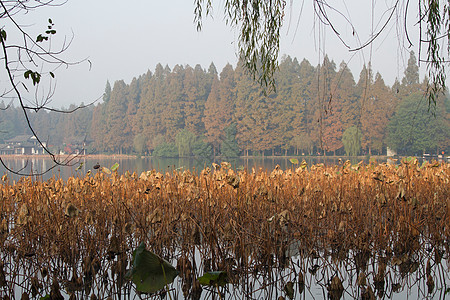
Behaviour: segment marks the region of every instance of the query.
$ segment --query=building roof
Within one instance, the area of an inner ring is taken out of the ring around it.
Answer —
[[[15,147],[11,145],[7,144],[0,144],[0,152],[4,154],[13,154],[15,149]]]
[[[20,143],[27,142],[33,138],[35,136],[29,135],[21,135],[17,136],[8,140],[5,140],[6,143]]]

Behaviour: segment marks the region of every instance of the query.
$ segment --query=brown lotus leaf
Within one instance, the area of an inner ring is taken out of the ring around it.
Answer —
[[[365,286],[367,284],[366,277],[365,273],[364,272],[360,272],[358,276],[357,281],[358,286]]]
[[[162,220],[162,212],[160,208],[158,206],[151,214],[147,216],[146,221],[150,223],[151,224],[160,223]]]
[[[70,203],[66,206],[65,213],[66,216],[71,218],[79,215],[80,211],[74,204]]]
[[[434,287],[435,287],[435,283],[433,278],[430,273],[430,275],[427,276],[427,280],[426,285],[427,283],[428,292],[429,294],[433,293]]]

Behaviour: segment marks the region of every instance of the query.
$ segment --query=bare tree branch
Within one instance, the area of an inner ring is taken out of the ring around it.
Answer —
[[[53,153],[37,133],[30,122],[29,111],[37,112],[43,110],[64,113],[72,113],[81,108],[85,108],[95,103],[98,99],[86,105],[82,105],[70,110],[55,109],[48,106],[55,90],[55,84],[52,84],[52,80],[55,76],[54,72],[62,66],[68,67],[86,61],[90,62],[86,59],[74,62],[68,62],[60,57],[70,46],[73,40],[73,33],[69,40],[65,37],[58,50],[52,50],[51,38],[56,32],[53,21],[49,18],[46,30],[34,38],[26,30],[26,26],[19,24],[15,18],[21,16],[41,7],[50,6],[62,6],[67,1],[57,2],[50,0],[37,0],[9,1],[0,1],[0,19],[4,21],[0,29],[1,54],[0,59],[3,63],[3,69],[11,87],[5,89],[0,98],[12,99],[10,104],[4,110],[9,108],[13,100],[18,101],[28,128],[44,151],[52,160],[53,164],[49,169],[32,175],[43,175],[57,166],[71,166],[80,155],[68,156],[62,160]],[[43,78],[50,78],[50,89],[40,98],[40,85]],[[31,83],[34,90],[34,103],[26,104],[22,93],[32,94],[29,87]],[[0,156],[0,162],[9,172],[19,175],[29,175],[22,170],[11,170]],[[14,33],[14,37],[20,36],[19,43],[8,43],[8,33]]]

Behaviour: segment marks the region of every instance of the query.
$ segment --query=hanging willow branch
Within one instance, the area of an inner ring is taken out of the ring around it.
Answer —
[[[450,48],[449,40],[450,34],[450,17],[449,19],[450,7],[446,3],[443,9],[440,8],[439,1],[435,0],[431,1],[423,1],[419,4],[424,6],[419,11],[424,12],[420,17],[420,23],[426,22],[426,40],[420,40],[420,44],[427,44],[427,58],[426,62],[429,79],[429,83],[427,87],[427,94],[430,105],[432,103],[436,105],[437,96],[446,90],[446,73],[445,69],[446,61],[446,56],[448,56]],[[445,45],[447,42],[446,53],[442,49]],[[445,31],[444,35],[441,34]]]
[[[41,175],[58,166],[72,165],[75,161],[73,157],[61,160],[48,148],[47,144],[37,133],[30,122],[29,114],[41,110],[55,111],[64,113],[68,112],[48,107],[54,92],[54,85],[52,81],[55,77],[55,72],[61,67],[68,67],[85,61],[68,62],[61,58],[62,54],[67,50],[71,43],[72,39],[64,40],[59,48],[54,51],[51,42],[53,36],[57,33],[52,19],[48,19],[47,26],[36,37],[29,34],[27,26],[21,25],[18,19],[22,16],[41,7],[60,6],[66,3],[52,0],[25,0],[23,1],[0,1],[0,18],[1,22],[0,31],[0,59],[2,66],[3,76],[7,79],[2,87],[1,98],[18,101],[28,128],[44,151],[53,160],[53,165],[49,168],[33,175]],[[31,175],[22,170],[11,170],[0,156],[0,162],[7,171],[20,175]],[[43,80],[49,80],[50,89],[46,92],[41,89]],[[26,99],[27,95],[35,99]]]
[[[286,1],[280,0],[225,0],[224,6],[226,23],[239,29],[239,56],[245,63],[246,68],[263,87],[274,87],[274,74],[278,66],[277,60],[279,53],[280,30],[283,23]],[[446,66],[449,61],[450,51],[450,3],[440,4],[439,0],[419,0],[419,11],[416,24],[419,28],[419,38],[417,43],[420,62],[426,63],[429,81],[426,93],[430,106],[435,106],[437,97],[446,90]],[[412,13],[416,16],[417,10],[409,7],[409,1],[393,1],[393,5],[387,10],[388,16],[379,30],[371,34],[370,38],[358,47],[351,49],[341,37],[333,22],[329,17],[328,11],[337,12],[353,28],[349,18],[347,18],[332,5],[325,0],[313,0],[314,13],[322,24],[331,28],[333,32],[350,51],[358,51],[370,45],[379,37],[382,32],[386,31],[390,22],[398,22],[404,24],[398,28],[404,28],[404,34],[410,46],[413,46],[410,36],[407,21],[408,16]],[[197,26],[197,30],[201,30],[204,18],[212,13],[212,5],[211,0],[194,0],[194,20]],[[421,49],[426,49],[426,59],[420,59],[424,55]],[[398,14],[396,19],[395,12],[401,10],[405,14]],[[292,7],[293,0],[289,3]]]
[[[239,34],[239,56],[243,59],[245,66],[250,73],[261,85],[270,89],[275,87],[275,83],[274,74],[278,67],[278,63],[280,34],[280,30],[283,23],[286,1],[282,0],[261,1],[257,0],[245,0],[241,1],[229,0],[225,2],[225,20],[228,25],[238,28]],[[194,21],[197,25],[197,30],[201,30],[203,18],[211,14],[212,10],[211,0],[196,0],[194,13],[195,17]],[[205,15],[202,13],[206,11]]]

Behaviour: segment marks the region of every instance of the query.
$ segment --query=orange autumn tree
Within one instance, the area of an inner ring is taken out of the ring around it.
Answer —
[[[244,155],[248,156],[250,151],[255,150],[254,143],[255,130],[254,120],[250,113],[253,108],[254,96],[255,93],[260,93],[260,87],[248,74],[245,69],[242,62],[240,61],[237,66],[235,71],[236,73],[236,93],[235,108],[234,121],[236,124],[237,129],[236,138],[240,148],[244,151]]]
[[[197,64],[194,69],[189,66],[185,67],[185,73],[183,85],[184,101],[184,105],[183,110],[185,119],[184,120],[186,129],[198,136],[203,135],[205,130],[203,120],[202,121],[205,104],[209,93],[212,80],[215,75],[213,74],[207,73]]]
[[[369,155],[372,155],[372,151],[374,150],[381,154],[384,143],[386,128],[391,113],[393,112],[389,110],[389,103],[393,101],[393,97],[389,90],[386,86],[380,74],[378,72],[375,76],[375,81],[371,85],[366,99],[365,99],[361,117],[362,145],[362,149],[367,149]]]
[[[327,152],[334,152],[343,147],[342,141],[341,141],[343,130],[343,126],[341,118],[342,103],[335,98],[338,83],[335,62],[329,60],[328,56],[325,56],[324,60],[321,66],[319,66],[319,77],[317,83],[317,94],[319,106],[316,110],[316,115],[318,115],[319,130],[324,154]]]
[[[227,64],[220,74],[220,81],[216,76],[213,80],[210,93],[206,101],[203,120],[206,132],[206,140],[213,145],[214,157],[219,149],[220,151],[220,145],[225,136],[224,129],[231,124],[234,112],[235,88],[234,68],[229,64]]]
[[[292,145],[296,133],[305,130],[302,123],[304,111],[304,107],[302,99],[302,92],[301,81],[299,77],[299,72],[300,66],[296,58],[293,59],[289,56],[284,56],[280,65],[279,71],[277,74],[277,85],[276,96],[270,99],[273,103],[272,118],[274,135],[273,133],[274,146],[278,147],[284,151],[285,156]]]

